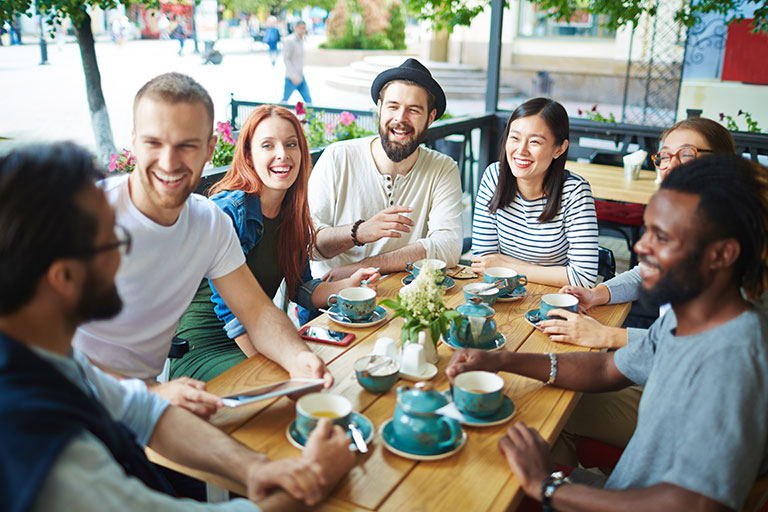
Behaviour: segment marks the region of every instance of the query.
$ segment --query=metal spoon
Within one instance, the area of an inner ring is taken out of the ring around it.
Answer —
[[[361,430],[353,423],[349,423],[349,429],[352,435],[353,442],[354,442],[359,452],[364,453],[368,453],[368,448]]]

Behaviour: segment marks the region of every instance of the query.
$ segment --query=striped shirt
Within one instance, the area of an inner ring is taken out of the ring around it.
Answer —
[[[589,183],[583,178],[566,170],[567,177],[564,183],[561,208],[551,222],[541,223],[537,219],[547,204],[544,197],[530,201],[526,200],[518,193],[513,202],[491,214],[487,207],[498,185],[499,165],[496,161],[487,168],[481,180],[475,206],[472,237],[472,254],[477,255],[500,253],[533,264],[544,266],[565,266],[570,285],[592,287],[596,283],[598,264],[598,230],[594,203]]]

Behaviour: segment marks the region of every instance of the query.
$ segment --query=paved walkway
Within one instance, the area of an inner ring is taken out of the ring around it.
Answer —
[[[252,46],[250,40],[225,39],[218,42],[216,47],[225,56],[220,66],[202,65],[200,56],[193,54],[193,42],[188,40],[183,56],[177,56],[178,45],[176,41],[141,40],[127,41],[121,47],[107,40],[97,41],[96,49],[104,93],[117,149],[130,145],[132,99],[139,87],[152,77],[167,71],[177,71],[191,75],[206,87],[214,100],[217,121],[227,120],[230,92],[238,99],[261,101],[280,101],[283,89],[284,67],[280,58],[274,69],[270,63],[263,44]],[[40,67],[40,48],[33,44],[0,48],[0,139],[0,147],[36,140],[44,141],[70,139],[92,148],[94,144],[79,50],[75,40],[71,39],[60,51],[55,44],[48,44],[49,64]],[[307,64],[305,71],[315,103],[322,106],[356,109],[370,109],[373,104],[368,94],[340,90],[326,84],[325,78],[339,69]],[[483,101],[449,101],[449,110],[455,114],[482,112]],[[298,93],[294,93],[292,101],[300,100]],[[317,44],[320,40],[314,39],[309,44]]]

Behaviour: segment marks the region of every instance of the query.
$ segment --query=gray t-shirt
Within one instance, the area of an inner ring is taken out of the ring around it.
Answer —
[[[664,482],[679,486],[705,496],[736,510],[740,509],[757,476],[768,472],[768,318],[754,310],[750,310],[725,324],[698,335],[675,336],[676,316],[671,310],[652,325],[646,336],[630,343],[616,352],[614,360],[619,370],[630,380],[645,387],[639,407],[638,424],[634,434],[606,485],[609,490],[644,487]]]

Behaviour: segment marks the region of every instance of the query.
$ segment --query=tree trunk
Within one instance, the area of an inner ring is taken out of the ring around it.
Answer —
[[[117,153],[101,85],[101,79],[95,52],[94,38],[91,27],[91,17],[85,13],[79,23],[75,23],[75,27],[85,78],[87,96],[96,146],[97,157],[106,166],[109,162],[111,154]]]

